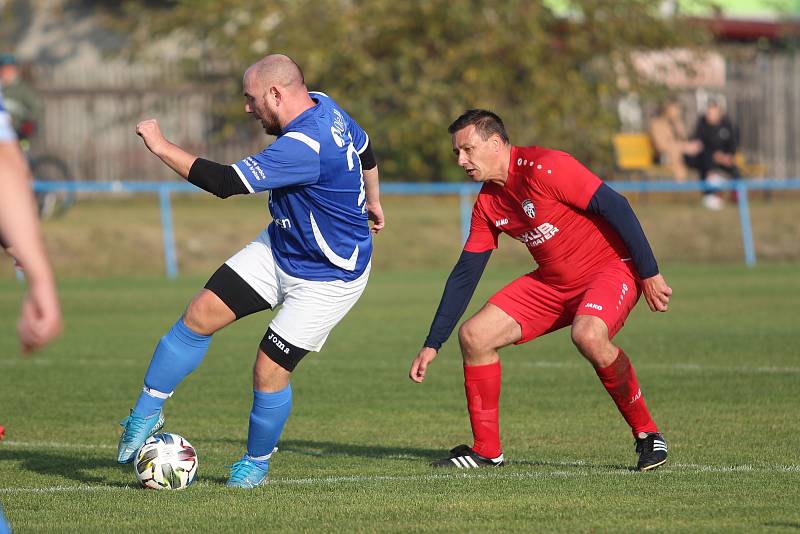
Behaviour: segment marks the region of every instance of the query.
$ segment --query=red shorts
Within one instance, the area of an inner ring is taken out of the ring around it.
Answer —
[[[489,302],[497,306],[510,316],[521,326],[522,336],[517,345],[572,324],[575,315],[589,315],[599,317],[607,325],[610,339],[621,329],[628,315],[637,302],[641,294],[639,280],[629,263],[620,261],[603,267],[583,285],[571,289],[556,288],[539,280],[535,271],[513,281],[490,298]]]

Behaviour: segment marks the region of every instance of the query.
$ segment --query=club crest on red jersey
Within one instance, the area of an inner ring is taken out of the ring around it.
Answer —
[[[533,204],[531,200],[529,199],[525,199],[522,203],[522,207],[525,213],[528,217],[533,218],[535,217],[535,209]]]

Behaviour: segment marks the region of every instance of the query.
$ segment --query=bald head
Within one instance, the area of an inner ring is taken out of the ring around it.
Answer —
[[[301,69],[292,59],[285,55],[281,54],[272,54],[263,58],[249,67],[245,73],[245,80],[249,76],[255,77],[255,81],[261,85],[267,87],[275,85],[287,88],[304,87],[304,77]]]
[[[261,122],[266,132],[271,135],[280,135],[283,127],[305,110],[316,105],[308,93],[300,67],[288,56],[274,53],[263,58],[249,67],[245,72],[243,79],[243,85],[245,100],[245,111]]]

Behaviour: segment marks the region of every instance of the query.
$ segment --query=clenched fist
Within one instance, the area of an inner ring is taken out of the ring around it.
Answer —
[[[136,132],[143,140],[148,149],[155,154],[158,155],[162,152],[163,147],[168,144],[168,142],[162,133],[156,119],[148,119],[138,123],[136,127]]]

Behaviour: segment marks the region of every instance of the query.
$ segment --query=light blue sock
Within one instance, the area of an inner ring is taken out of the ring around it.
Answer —
[[[156,348],[145,376],[143,390],[134,408],[134,412],[140,416],[146,417],[156,413],[181,381],[199,366],[210,345],[211,337],[197,333],[188,328],[181,317],[173,326],[166,335],[161,338]]]
[[[254,391],[254,397],[252,409],[250,414],[247,451],[249,457],[257,462],[266,464],[276,445],[291,411],[292,403],[292,393],[291,384],[282,390],[272,393]]]

